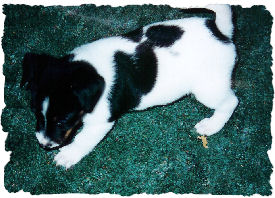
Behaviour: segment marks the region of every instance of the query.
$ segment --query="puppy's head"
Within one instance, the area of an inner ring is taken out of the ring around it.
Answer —
[[[89,63],[82,61],[73,61],[73,55],[69,55],[61,58],[56,58],[51,56],[27,53],[23,60],[23,74],[21,84],[31,91],[31,107],[35,114],[37,122],[36,129],[36,136],[41,146],[46,149],[57,149],[69,143],[82,125],[82,119],[87,113],[91,113],[103,92],[105,83],[103,79]]]

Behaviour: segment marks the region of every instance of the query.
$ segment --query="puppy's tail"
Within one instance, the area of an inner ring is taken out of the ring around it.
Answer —
[[[220,32],[226,36],[230,39],[232,39],[234,29],[232,19],[232,13],[231,6],[226,4],[209,4],[211,5],[207,5],[205,8],[213,11],[216,13],[216,17],[215,22],[217,27],[220,31]]]

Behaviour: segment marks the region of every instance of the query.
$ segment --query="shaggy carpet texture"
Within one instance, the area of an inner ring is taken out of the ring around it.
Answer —
[[[193,14],[181,9],[172,8],[168,6],[155,6],[151,5],[119,7],[87,5],[72,7],[52,6],[52,7],[17,5],[4,5],[3,11],[6,16],[2,44],[5,56],[3,71],[5,78],[5,102],[6,106],[3,110],[1,119],[4,132],[8,132],[8,137],[6,141],[6,151],[12,151],[10,162],[5,166],[5,188],[10,192],[17,192],[21,190],[35,194],[72,193],[87,193],[91,194],[104,193],[127,195],[142,193],[157,194],[169,192],[184,194],[190,193],[201,194],[209,193],[219,195],[250,195],[254,194],[271,195],[270,177],[272,172],[272,165],[268,157],[267,152],[271,147],[272,140],[270,126],[273,94],[271,64],[272,65],[270,38],[272,22],[272,15],[262,6],[255,6],[251,8],[233,7],[236,32],[234,38],[238,51],[238,62],[234,71],[233,80],[233,88],[239,100],[239,104],[231,119],[219,133],[207,138],[209,148],[205,148],[194,129],[194,125],[203,118],[211,116],[213,111],[203,106],[191,95],[169,106],[152,108],[147,111],[128,113],[118,120],[114,128],[94,150],[79,163],[69,170],[56,166],[53,160],[58,151],[46,151],[39,147],[35,137],[35,117],[30,108],[30,93],[19,86],[22,74],[21,62],[26,52],[47,53],[56,56],[62,56],[77,46],[100,38],[122,34],[154,22],[193,16],[214,17],[199,13]]]

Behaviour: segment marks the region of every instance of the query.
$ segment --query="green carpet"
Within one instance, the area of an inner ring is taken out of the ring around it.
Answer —
[[[271,64],[272,66],[270,38],[272,22],[272,16],[262,5],[244,9],[239,6],[233,7],[236,26],[235,42],[238,49],[238,63],[234,72],[234,90],[239,99],[239,105],[232,117],[221,132],[208,138],[208,149],[204,148],[193,128],[196,123],[205,117],[211,115],[212,111],[203,106],[190,96],[170,106],[153,108],[147,111],[129,113],[122,117],[117,123],[115,127],[93,151],[72,169],[66,170],[55,166],[53,158],[57,151],[47,152],[38,146],[35,136],[35,118],[30,109],[30,93],[19,87],[22,73],[21,62],[25,52],[42,52],[57,56],[63,55],[77,46],[99,38],[122,34],[150,23],[164,20],[189,17],[184,11],[166,6],[155,6],[151,5],[119,7],[113,8],[109,6],[99,7],[92,5],[86,5],[75,7],[33,7],[22,5],[4,5],[4,12],[6,16],[4,34],[2,45],[5,55],[3,70],[5,77],[5,102],[6,106],[2,114],[2,120],[3,130],[9,134],[6,143],[6,151],[12,151],[10,162],[5,166],[5,188],[10,192],[17,192],[22,189],[33,194],[72,193],[113,193],[123,195],[130,195],[140,193],[158,194],[169,192],[178,193],[248,195],[256,194],[265,195],[271,195],[270,177],[272,172],[272,166],[266,152],[271,148],[271,133],[270,126],[273,94]]]

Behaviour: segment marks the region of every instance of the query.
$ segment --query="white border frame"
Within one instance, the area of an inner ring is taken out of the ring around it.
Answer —
[[[54,5],[71,6],[75,6],[83,4],[108,5],[114,6],[137,5],[149,4],[158,5],[169,5],[172,7],[180,7],[184,8],[193,7],[199,7],[204,6],[208,4],[221,4],[240,5],[243,7],[250,7],[254,5],[265,5],[267,10],[275,17],[274,7],[275,3],[269,0],[237,0],[191,0],[193,1],[187,0],[83,0],[76,2],[72,0],[65,0],[67,1],[58,0],[1,0],[1,6],[3,10],[3,4],[16,4],[39,5],[49,6]],[[10,152],[5,152],[5,142],[7,134],[2,131],[2,127],[0,124],[0,153],[1,157],[0,164],[1,169],[0,176],[0,193],[1,197],[14,197],[25,198],[30,196],[30,193],[23,192],[22,190],[16,193],[9,193],[4,187],[4,167],[9,161]],[[177,195],[173,193],[169,193],[167,194],[155,195],[151,195],[143,194],[130,196],[134,198],[137,197],[155,197],[160,198],[167,197],[171,198],[184,197],[190,198],[201,197],[220,197],[222,196],[189,194]],[[2,110],[5,106],[4,101],[4,78],[3,73],[4,55],[3,50],[1,47],[0,54],[0,111],[2,115]],[[120,195],[98,194],[99,195],[71,194],[57,194],[53,195],[39,195],[40,198],[51,197],[53,196],[58,198],[61,197],[87,197],[91,196],[96,198],[97,197],[121,197]],[[1,11],[0,16],[0,20],[2,28],[0,32],[1,40],[2,42],[5,15]],[[267,152],[274,167],[275,166],[274,149],[274,144],[272,144],[272,149]],[[274,137],[274,119],[275,115],[274,110],[274,98],[273,101],[273,106],[271,128],[272,134]],[[273,24],[272,28],[271,41],[272,46],[274,46],[274,24]],[[271,184],[274,189],[274,181],[275,179],[274,170],[271,176]],[[258,195],[253,195],[252,198],[257,197],[263,197]],[[272,67],[272,71],[274,75],[275,70],[273,65]],[[273,60],[275,60],[274,53],[272,53]],[[231,195],[227,196],[228,197],[236,197]],[[274,78],[273,80],[273,88],[274,86]],[[38,196],[37,194],[32,196]],[[274,193],[274,190],[271,191]],[[237,196],[240,197],[244,196]]]

